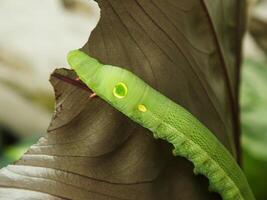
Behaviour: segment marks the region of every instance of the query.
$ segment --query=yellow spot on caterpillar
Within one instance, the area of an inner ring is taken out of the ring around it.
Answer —
[[[146,112],[147,110],[146,106],[142,104],[139,104],[138,106],[138,110],[141,112]]]
[[[128,90],[127,85],[122,82],[120,82],[116,84],[113,89],[113,95],[116,97],[121,99],[127,96]]]

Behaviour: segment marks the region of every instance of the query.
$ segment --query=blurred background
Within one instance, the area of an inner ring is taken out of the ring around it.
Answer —
[[[83,46],[88,38],[88,34],[95,26],[99,18],[99,8],[93,1],[83,0],[25,0],[21,1],[13,0],[0,0],[0,7],[0,107],[0,168],[19,158],[31,144],[35,143],[37,139],[45,133],[50,121],[54,107],[54,98],[52,88],[48,81],[50,73],[56,68],[68,66],[65,57],[68,51]],[[267,0],[250,0],[248,30],[244,42],[244,58],[242,70],[242,77],[240,98],[241,110],[243,162],[243,166],[251,186],[258,199],[267,199],[267,192],[265,184],[267,183],[267,11]]]
[[[0,3],[0,96],[0,167],[20,157],[31,144],[35,143],[38,138],[45,133],[51,119],[54,108],[54,96],[52,88],[48,78],[55,68],[67,67],[66,56],[69,50],[82,47],[88,41],[88,34],[97,24],[99,17],[99,10],[98,6],[94,1],[84,0],[25,0],[21,1],[13,0],[1,0]]]

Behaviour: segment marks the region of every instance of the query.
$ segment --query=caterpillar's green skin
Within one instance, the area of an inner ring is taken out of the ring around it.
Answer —
[[[158,92],[132,73],[124,69],[109,65],[100,64],[97,60],[78,50],[74,50],[69,53],[68,58],[68,62],[78,75],[83,82],[99,96],[114,107],[139,124],[148,129],[152,132],[154,137],[166,140],[174,146],[173,154],[176,156],[182,156],[191,161],[195,167],[194,172],[205,175],[209,179],[210,185],[210,190],[219,193],[224,200],[255,200],[253,194],[242,171],[234,159],[228,151],[207,128],[185,109]],[[124,83],[128,89],[127,95],[123,98],[119,98],[113,93],[114,87],[119,83]],[[138,106],[141,105],[141,110]]]

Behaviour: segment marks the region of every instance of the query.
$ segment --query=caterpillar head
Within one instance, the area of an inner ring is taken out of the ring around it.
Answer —
[[[83,52],[79,50],[73,50],[68,55],[68,61],[72,69],[76,72],[80,79],[82,81],[99,96],[115,107],[119,110],[128,113],[127,116],[132,115],[135,111],[143,112],[147,111],[146,105],[142,104],[142,100],[146,92],[147,86],[141,79],[127,70],[117,67],[109,65],[104,65],[100,63],[95,59],[89,56]]]

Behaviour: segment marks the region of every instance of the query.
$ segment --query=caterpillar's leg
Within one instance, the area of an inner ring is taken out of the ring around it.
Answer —
[[[96,93],[93,93],[88,97],[93,98],[97,96]]]
[[[92,93],[92,95],[91,93],[89,97],[90,99],[96,97],[97,96],[96,93]],[[78,77],[74,79],[76,80],[74,81],[79,81],[80,82],[81,81],[79,77]]]

